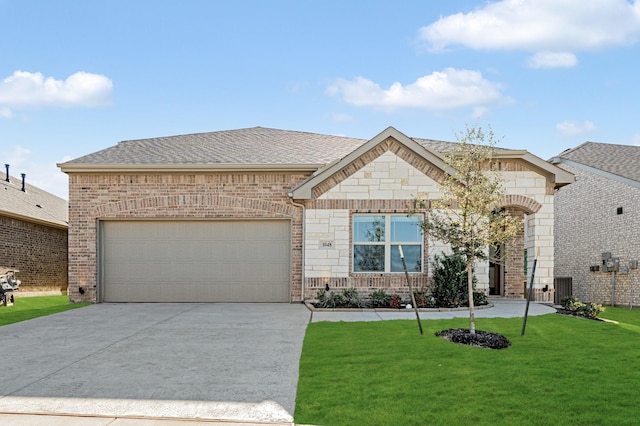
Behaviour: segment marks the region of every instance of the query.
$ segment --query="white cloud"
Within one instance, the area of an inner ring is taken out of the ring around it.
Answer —
[[[353,80],[338,79],[327,88],[326,95],[341,97],[344,102],[358,106],[369,106],[391,110],[402,108],[415,108],[437,110],[444,110],[465,107],[485,105],[507,100],[501,93],[501,85],[484,79],[480,72],[468,70],[459,70],[452,68],[447,68],[442,71],[435,72],[419,78],[413,83],[404,86],[398,82],[393,83],[388,89],[383,89],[376,83],[363,77],[358,77]]]
[[[44,190],[64,199],[68,199],[68,175],[63,172],[57,167],[56,163],[70,161],[71,157],[65,156],[65,157],[55,162],[49,162],[45,164],[33,164],[27,178],[27,182]]]
[[[0,118],[10,119],[14,117],[14,115],[12,111],[9,108],[5,107],[0,107]]]
[[[8,154],[5,161],[12,166],[15,166],[19,168],[24,166],[33,153],[28,149],[18,145],[14,145]]]
[[[353,117],[351,115],[340,113],[331,113],[330,116],[332,121],[339,122],[349,122],[353,121]]]
[[[72,159],[70,156],[65,156],[58,161],[54,161],[42,163],[34,160],[32,151],[16,144],[5,157],[4,162],[10,165],[10,175],[14,177],[20,177],[21,173],[25,173],[27,183],[65,199],[68,199],[68,176],[57,167],[56,163],[68,161]],[[2,173],[5,173],[3,168]]]
[[[557,124],[556,128],[563,136],[571,138],[581,136],[588,133],[595,131],[597,128],[592,121],[587,120],[581,123],[573,121],[565,121]]]
[[[501,49],[537,52],[570,52],[600,49],[611,46],[630,45],[636,43],[640,38],[640,0],[629,1],[622,0],[504,0],[490,3],[483,7],[468,13],[459,13],[443,17],[437,21],[419,30],[419,39],[425,42],[431,51],[441,51],[454,46],[462,46],[479,50]],[[567,66],[565,61],[559,66]]]
[[[14,73],[0,82],[0,115],[7,119],[13,116],[11,109],[17,108],[54,106],[55,107],[92,107],[109,105],[111,101],[112,89],[113,85],[111,80],[103,75],[80,72],[73,74],[64,80],[57,80],[52,77],[45,78],[43,74],[38,72],[34,73],[22,71],[15,71]]]
[[[539,52],[528,59],[528,67],[533,68],[552,68],[565,67],[567,68],[576,66],[578,61],[575,54],[568,52]]]

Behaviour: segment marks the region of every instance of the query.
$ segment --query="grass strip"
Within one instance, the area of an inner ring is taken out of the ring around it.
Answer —
[[[332,425],[455,425],[459,424],[502,425],[590,424],[597,425],[616,425],[637,424],[638,414],[637,384],[640,380],[640,312],[609,307],[602,317],[617,320],[618,324],[552,314],[529,318],[526,336],[520,337],[522,318],[477,319],[477,329],[504,334],[512,343],[511,348],[491,350],[451,343],[435,336],[436,331],[457,327],[468,328],[468,319],[432,320],[424,321],[425,335],[420,337],[413,321],[345,322],[323,322],[310,324],[306,333],[300,365],[300,373],[294,419],[296,423]]]
[[[71,304],[67,295],[52,296],[20,297],[16,294],[13,306],[0,306],[0,326],[6,325],[69,310],[83,307],[89,305],[85,303]]]

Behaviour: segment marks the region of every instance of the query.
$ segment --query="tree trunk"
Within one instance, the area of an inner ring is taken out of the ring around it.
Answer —
[[[474,303],[473,292],[473,275],[472,271],[473,265],[473,260],[471,257],[467,262],[468,286],[469,308],[469,313],[470,327],[469,325],[470,334],[474,335],[476,334],[475,323]]]

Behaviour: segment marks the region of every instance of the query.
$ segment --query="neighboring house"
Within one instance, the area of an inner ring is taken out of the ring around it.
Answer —
[[[20,293],[39,292],[66,294],[67,288],[68,259],[67,244],[68,216],[68,205],[67,201],[27,183],[24,174],[21,179],[9,175],[9,166],[5,164],[6,172],[0,181],[0,251],[0,268],[18,269],[17,275],[21,282]]]
[[[451,149],[453,143],[411,138],[391,127],[369,140],[256,127],[236,130],[126,141],[101,151],[58,165],[69,177],[70,217],[69,248],[70,252],[69,291],[71,301],[110,302],[133,301],[183,302],[295,302],[311,299],[327,285],[335,291],[353,286],[365,294],[379,288],[407,295],[406,282],[398,261],[398,243],[403,244],[415,287],[428,286],[429,258],[444,247],[431,247],[407,212],[415,195],[431,200],[440,196],[439,184],[447,169],[441,154]],[[508,251],[505,265],[477,264],[478,288],[489,293],[510,297],[524,297],[525,264],[531,265],[536,252],[539,260],[535,280],[535,298],[549,300],[553,297],[553,197],[556,189],[573,181],[573,175],[525,151],[498,150],[496,160],[505,180],[507,192],[502,207],[525,219],[523,228]],[[385,234],[384,240],[372,237],[376,232]]]
[[[635,261],[640,260],[640,146],[621,145],[588,142],[563,152],[549,161],[576,175],[576,182],[559,190],[556,195],[555,220],[556,236],[555,240],[556,276],[560,278],[568,277],[572,279],[573,295],[582,301],[610,304],[640,304],[640,269],[635,269]],[[603,252],[618,258],[619,269],[616,273],[603,271]]]

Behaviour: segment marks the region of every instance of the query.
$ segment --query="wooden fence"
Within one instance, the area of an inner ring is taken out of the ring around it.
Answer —
[[[564,298],[572,295],[572,277],[554,277],[554,286],[555,290],[554,299],[554,304],[559,305]]]

